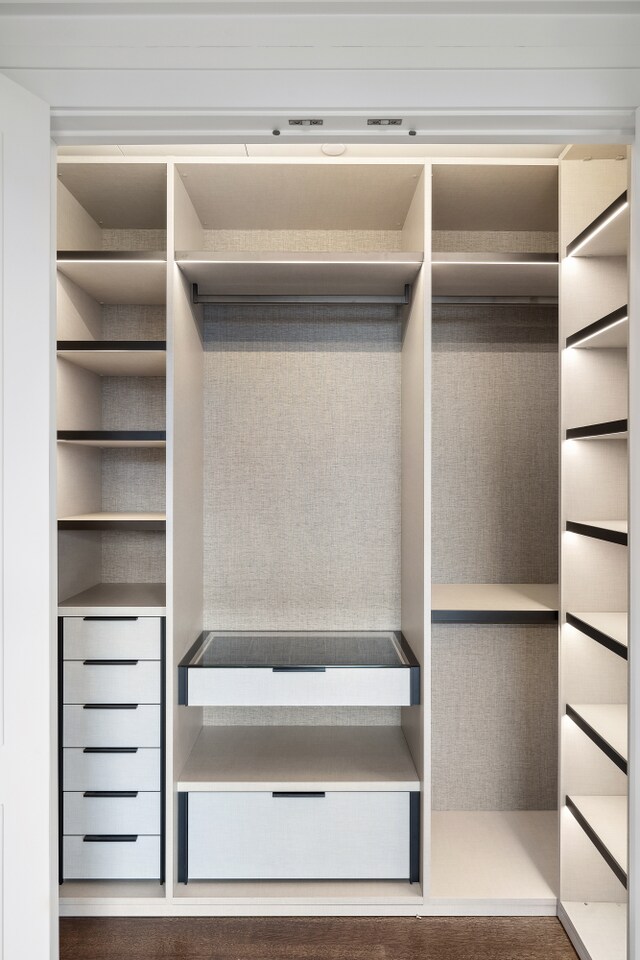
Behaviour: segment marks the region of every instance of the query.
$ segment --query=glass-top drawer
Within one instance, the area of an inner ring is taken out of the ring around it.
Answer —
[[[349,705],[376,706],[409,705],[419,702],[419,665],[410,647],[401,632],[214,632],[204,631],[179,666],[180,703],[187,705],[289,705],[312,706]]]

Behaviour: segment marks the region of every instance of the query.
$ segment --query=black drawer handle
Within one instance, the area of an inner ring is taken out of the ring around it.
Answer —
[[[88,754],[133,754],[138,752],[138,748],[132,747],[83,747],[83,753]]]
[[[123,704],[105,703],[98,703],[94,704],[83,704],[83,710],[134,710],[138,709],[139,704],[131,704],[127,703]]]
[[[137,665],[140,661],[132,659],[87,659],[83,661],[83,665],[116,665],[120,666]]]
[[[302,792],[278,791],[280,792],[272,792],[272,798],[325,798],[325,792],[306,791]]]
[[[83,838],[83,842],[136,842],[138,838],[138,835],[102,835],[97,834],[93,835],[85,835]]]
[[[138,791],[86,791],[82,794],[84,798],[137,798],[138,795]]]
[[[271,672],[278,673],[322,673],[326,672],[326,667],[311,666],[307,667],[303,666],[285,666],[283,667],[273,667]]]
[[[135,616],[88,616],[82,618],[84,622],[128,622],[137,621],[139,618]]]

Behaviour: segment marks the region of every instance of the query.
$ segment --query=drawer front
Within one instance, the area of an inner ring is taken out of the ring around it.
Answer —
[[[156,836],[138,836],[134,841],[100,842],[85,842],[84,838],[79,836],[64,836],[63,841],[63,875],[66,880],[81,879],[155,879],[160,877],[160,838]]]
[[[63,658],[80,660],[101,658],[124,659],[161,659],[161,619],[156,617],[143,617],[132,619],[85,619],[81,617],[64,617],[63,622]]]
[[[160,705],[139,705],[132,710],[128,705],[124,708],[101,706],[65,705],[63,709],[63,747],[160,747],[161,725]]]
[[[161,789],[161,773],[160,750],[143,748],[133,753],[88,753],[76,748],[64,748],[63,753],[63,791],[117,790],[157,791]]]
[[[410,793],[347,792],[315,796],[308,794],[291,797],[275,796],[270,793],[190,793],[188,799],[188,878],[194,879],[401,879],[410,877]]]
[[[161,698],[161,665],[159,661],[145,661],[141,660],[133,663],[107,664],[86,663],[82,661],[65,661],[64,666],[64,702],[68,704],[115,703],[159,704]]]
[[[63,833],[69,835],[102,834],[122,834],[157,835],[161,833],[160,808],[160,792],[140,792],[135,796],[88,796],[79,792],[68,792],[63,795]]]
[[[394,706],[411,704],[411,672],[409,668],[333,668],[320,672],[298,671],[275,671],[271,668],[219,668],[193,667],[188,669],[188,704],[193,705],[266,705],[301,706],[364,705]]]

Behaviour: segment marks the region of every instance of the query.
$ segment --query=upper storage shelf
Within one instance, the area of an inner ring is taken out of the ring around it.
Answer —
[[[166,341],[108,341],[83,340],[79,341],[57,341],[57,356],[90,372],[103,376],[140,376],[163,377],[166,371]]]
[[[166,251],[126,251],[75,250],[58,252],[58,271],[67,277],[100,304],[163,304],[166,300]]]
[[[627,192],[624,191],[600,213],[567,245],[566,256],[583,257],[608,257],[625,256],[628,250],[630,225]]]
[[[534,297],[556,298],[558,293],[558,258],[556,253],[474,253],[455,252],[447,253],[434,252],[432,271],[433,295],[442,297],[455,296],[474,296]]]
[[[511,624],[558,623],[558,587],[554,584],[463,584],[432,584],[432,609],[431,620],[435,623],[500,623]]]

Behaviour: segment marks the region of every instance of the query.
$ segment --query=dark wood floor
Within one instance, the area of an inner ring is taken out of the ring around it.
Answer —
[[[67,919],[61,921],[61,960],[576,960],[576,955],[556,918],[459,918],[177,918],[99,918]]]

